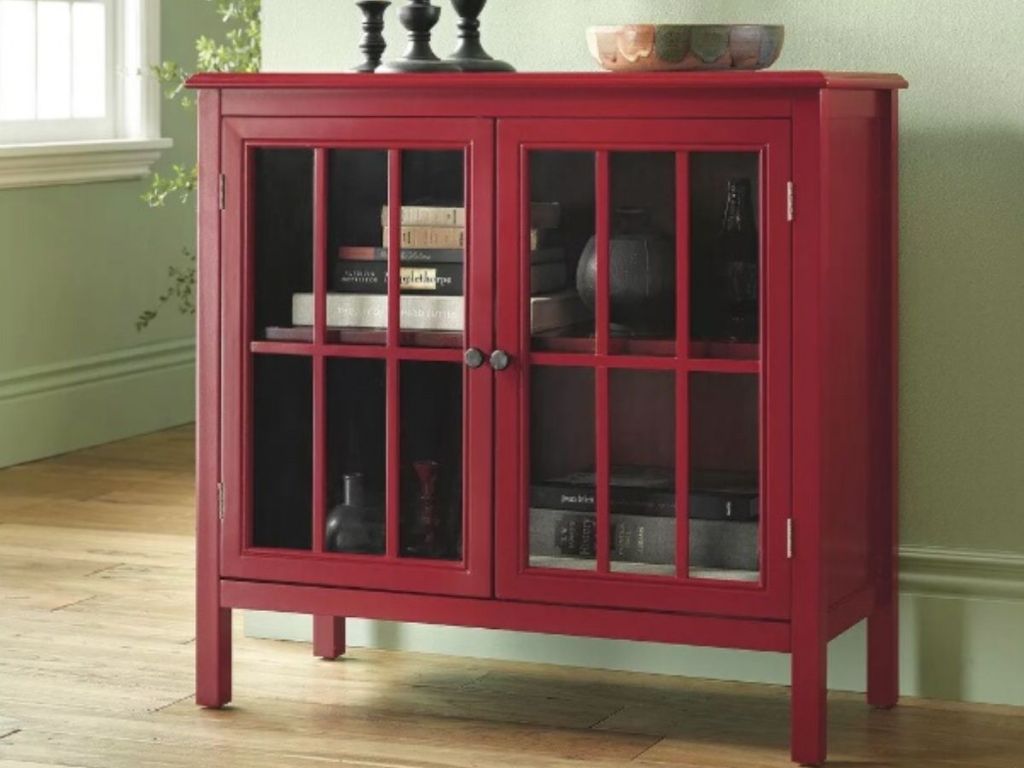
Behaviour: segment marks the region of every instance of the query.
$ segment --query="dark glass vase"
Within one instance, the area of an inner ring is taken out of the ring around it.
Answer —
[[[610,242],[609,282],[611,332],[618,335],[659,336],[670,333],[673,326],[675,301],[675,250],[671,241],[653,230],[647,210],[634,208],[622,208],[615,211]],[[583,303],[593,311],[596,304],[596,237],[591,237],[584,249],[577,268],[577,289]]]
[[[329,551],[356,554],[383,554],[385,550],[385,525],[382,505],[369,503],[365,489],[364,476],[360,473],[348,473],[343,476],[342,501],[330,508],[325,521],[325,548]]]
[[[410,556],[427,558],[444,557],[446,553],[441,534],[442,524],[441,505],[438,492],[438,485],[441,465],[435,460],[418,460],[412,462],[417,488],[415,499],[410,506],[409,533],[402,536],[406,542],[404,553]]]
[[[738,342],[757,342],[759,333],[758,312],[759,278],[759,240],[754,217],[750,179],[742,178],[729,180],[721,229],[716,239],[713,253],[720,311],[717,336],[724,340]]]

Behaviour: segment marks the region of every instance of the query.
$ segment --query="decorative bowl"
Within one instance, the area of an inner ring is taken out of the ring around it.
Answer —
[[[670,71],[693,70],[753,70],[768,68],[779,58],[784,40],[784,26],[747,24],[733,25],[689,24],[633,24],[629,25],[589,27],[587,31],[588,46],[592,55],[603,68],[614,71]]]

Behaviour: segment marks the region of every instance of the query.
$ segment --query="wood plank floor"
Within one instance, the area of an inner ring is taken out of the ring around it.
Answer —
[[[236,630],[235,705],[223,711],[203,711],[192,705],[193,593],[192,430],[179,429],[88,450],[0,472],[0,766],[59,766],[114,768],[205,766],[252,768],[315,765],[373,768],[534,768],[544,766],[677,766],[689,768],[766,768],[788,765],[788,691],[783,688],[356,649],[342,662],[314,661],[308,645],[246,639]],[[859,695],[831,695],[831,766],[1024,768],[1024,710],[911,701],[890,713],[869,711]]]

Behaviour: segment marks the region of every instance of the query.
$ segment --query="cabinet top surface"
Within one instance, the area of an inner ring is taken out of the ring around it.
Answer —
[[[897,74],[806,70],[802,71],[729,71],[639,73],[576,72],[495,73],[394,74],[374,75],[347,73],[203,73],[193,76],[187,83],[192,88],[272,89],[288,88],[362,90],[413,89],[419,93],[428,89],[442,91],[476,88],[484,90],[509,91],[527,88],[554,90],[571,88],[598,91],[642,87],[661,91],[684,90],[833,89],[890,90],[907,88],[907,81]]]

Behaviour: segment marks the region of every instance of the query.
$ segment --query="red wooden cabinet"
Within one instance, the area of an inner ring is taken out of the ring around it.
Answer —
[[[215,707],[230,700],[230,610],[239,607],[312,613],[316,654],[332,658],[344,652],[344,617],[353,616],[790,652],[793,658],[793,758],[809,765],[825,759],[826,650],[829,640],[866,617],[869,623],[868,699],[886,708],[897,702],[896,505],[897,91],[906,84],[897,76],[780,72],[652,75],[200,75],[191,84],[200,89],[200,172],[197,701]]]

